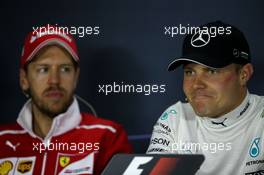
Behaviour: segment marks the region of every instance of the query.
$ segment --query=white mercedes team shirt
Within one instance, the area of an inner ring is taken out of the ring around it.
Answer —
[[[151,153],[160,154],[164,153],[193,154],[202,154],[205,156],[205,160],[196,174],[201,175],[255,175],[264,174],[264,97],[259,96],[247,93],[247,95],[241,104],[234,110],[218,118],[214,118],[200,117],[195,114],[190,104],[179,102],[169,107],[161,116],[153,128],[153,132],[147,153],[153,154]]]

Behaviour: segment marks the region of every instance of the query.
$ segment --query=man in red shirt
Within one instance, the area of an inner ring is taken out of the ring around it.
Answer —
[[[111,157],[116,153],[127,153],[131,152],[131,146],[128,142],[127,136],[124,130],[120,125],[108,120],[99,118],[87,113],[80,113],[79,106],[74,94],[80,72],[79,61],[76,44],[72,36],[56,27],[48,25],[32,32],[26,37],[20,62],[20,85],[23,91],[30,98],[23,107],[18,116],[17,123],[0,127],[0,174],[34,174],[38,175],[69,174],[100,174]]]

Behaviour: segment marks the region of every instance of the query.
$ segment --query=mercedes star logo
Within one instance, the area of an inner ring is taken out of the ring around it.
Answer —
[[[191,41],[191,45],[194,47],[202,47],[209,43],[210,39],[210,35],[209,35],[208,31],[204,30],[198,30],[200,31],[196,33],[192,36]]]

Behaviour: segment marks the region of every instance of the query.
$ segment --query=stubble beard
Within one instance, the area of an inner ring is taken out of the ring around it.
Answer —
[[[38,111],[52,119],[59,115],[60,114],[65,113],[71,104],[73,100],[73,92],[61,100],[60,100],[53,102],[48,102],[44,100],[41,99],[41,97],[37,96],[32,89],[29,89],[29,93],[31,97],[32,101],[32,105],[34,105],[37,109]],[[53,105],[59,105],[59,107],[54,108]],[[65,92],[64,95],[66,95]]]

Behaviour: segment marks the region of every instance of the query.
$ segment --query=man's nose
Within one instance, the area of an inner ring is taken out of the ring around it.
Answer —
[[[193,82],[193,88],[196,89],[202,89],[206,87],[206,84],[203,76],[201,75],[197,75],[199,76],[196,76]]]
[[[58,70],[54,69],[50,71],[48,83],[51,84],[58,84],[60,81],[60,74]]]

